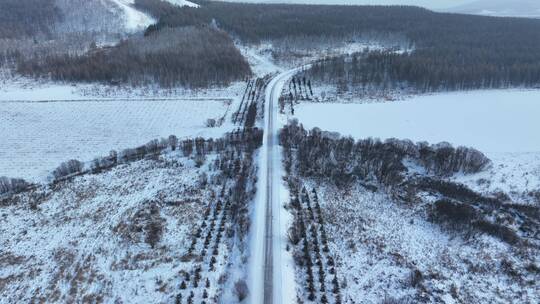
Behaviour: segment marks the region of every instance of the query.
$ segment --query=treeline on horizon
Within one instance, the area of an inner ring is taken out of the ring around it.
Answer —
[[[521,62],[517,62],[512,58],[499,58],[500,62],[485,52],[476,53],[472,51],[468,55],[472,62],[465,61],[464,57],[459,55],[448,55],[449,50],[421,49],[414,52],[400,54],[393,51],[381,51],[358,53],[332,58],[326,58],[315,63],[307,70],[302,72],[303,77],[310,79],[316,84],[334,84],[338,96],[350,94],[361,97],[375,95],[382,92],[386,94],[399,93],[423,93],[443,91],[504,88],[523,87],[538,87],[540,83],[540,61],[534,59],[535,55],[525,58]]]
[[[532,87],[540,84],[540,20],[519,18],[501,18],[455,14],[437,13],[421,8],[409,6],[355,6],[229,3],[217,1],[194,0],[202,6],[198,8],[179,7],[160,0],[136,0],[134,5],[155,17],[158,22],[147,29],[144,38],[132,37],[115,47],[99,51],[91,50],[85,54],[69,51],[37,52],[32,56],[17,54],[0,54],[0,65],[10,61],[23,74],[38,77],[51,77],[58,80],[140,84],[155,83],[165,86],[181,86],[201,87],[226,84],[232,81],[242,79],[251,74],[248,64],[234,45],[232,37],[245,43],[274,42],[275,47],[283,48],[285,44],[301,43],[310,38],[323,39],[329,37],[346,41],[352,37],[379,37],[386,40],[395,37],[405,37],[411,52],[402,53],[386,52],[358,54],[359,68],[351,66],[352,58],[322,61],[318,70],[311,75],[316,80],[328,79],[360,89],[364,83],[377,88],[399,88],[408,86],[423,92],[428,91],[527,86]],[[51,30],[63,18],[59,8],[61,1],[49,0],[6,0],[0,3],[0,40],[21,36],[35,36]],[[170,35],[171,27],[180,34]],[[30,47],[26,41],[21,51]],[[49,50],[54,42],[46,41]],[[136,50],[140,42],[144,51]],[[336,78],[333,72],[344,75]],[[13,40],[8,40],[8,44],[13,45]],[[169,45],[168,51],[162,45]],[[187,34],[188,30],[196,34]]]
[[[346,40],[353,35],[379,36],[383,39],[389,36],[402,35],[408,39],[412,51],[403,53],[387,52],[372,53],[367,56],[359,56],[359,69],[351,66],[351,58],[341,59],[344,70],[338,71],[341,67],[329,67],[335,60],[323,61],[313,77],[321,80],[330,78],[333,83],[348,81],[353,87],[365,83],[386,88],[409,86],[420,92],[432,91],[525,86],[530,87],[540,85],[540,20],[520,18],[503,18],[432,12],[426,9],[410,6],[349,6],[327,5],[261,4],[233,3],[199,0],[200,8],[176,8],[167,3],[156,0],[136,0],[136,6],[160,17],[158,24],[148,28],[147,35],[162,28],[189,25],[214,24],[245,43],[257,43],[265,41],[295,40],[290,37],[341,37]],[[345,75],[348,79],[336,78],[329,70]]]

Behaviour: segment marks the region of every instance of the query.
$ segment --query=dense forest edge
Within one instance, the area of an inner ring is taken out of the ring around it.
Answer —
[[[324,83],[339,84],[365,90],[369,88],[398,90],[409,89],[419,92],[489,88],[524,87],[536,87],[540,82],[540,59],[538,54],[540,49],[540,20],[519,18],[501,18],[432,12],[426,9],[409,6],[354,6],[320,5],[255,4],[197,1],[202,7],[177,10],[166,3],[152,0],[136,0],[136,6],[161,17],[158,23],[148,28],[147,35],[162,28],[191,25],[212,24],[226,31],[236,38],[246,43],[274,42],[285,40],[291,44],[306,38],[338,37],[346,41],[354,37],[384,40],[402,36],[406,42],[397,41],[406,51],[391,50],[365,53],[323,60],[316,64],[309,73],[309,77]]]
[[[520,18],[502,18],[431,12],[426,9],[410,6],[349,6],[327,5],[253,4],[198,0],[199,8],[179,7],[160,0],[136,0],[134,6],[154,17],[157,22],[146,29],[143,35],[128,36],[116,46],[96,49],[95,41],[86,40],[84,49],[76,52],[71,48],[50,47],[55,43],[41,37],[55,35],[67,19],[72,23],[77,19],[67,13],[73,9],[73,4],[60,0],[39,1],[39,6],[35,0],[8,1],[0,3],[0,64],[15,66],[20,74],[66,81],[94,81],[140,85],[155,83],[165,86],[207,87],[214,85],[226,85],[233,81],[243,79],[251,74],[249,66],[234,44],[234,40],[246,44],[257,44],[269,41],[277,47],[302,43],[310,39],[321,41],[327,38],[347,42],[353,38],[386,41],[401,37],[398,42],[402,49],[363,53],[320,61],[308,72],[313,80],[363,92],[368,89],[425,92],[486,88],[537,87],[540,82],[540,20]],[[94,2],[91,9],[106,11],[106,7],[100,7]]]
[[[297,179],[309,179],[314,181],[330,183],[344,190],[351,189],[358,185],[372,191],[385,191],[395,200],[407,204],[418,204],[423,201],[423,194],[428,193],[437,197],[436,202],[428,202],[427,214],[433,221],[458,231],[475,231],[489,234],[515,246],[537,246],[539,241],[536,220],[540,211],[537,206],[527,206],[510,201],[508,197],[499,197],[485,196],[472,190],[465,185],[447,180],[453,174],[471,174],[480,172],[492,165],[490,160],[483,154],[475,149],[463,147],[455,148],[446,143],[432,145],[404,140],[390,139],[383,142],[376,139],[357,140],[334,133],[325,132],[318,129],[307,130],[296,121],[291,121],[280,132],[279,137],[283,150],[285,172],[293,182]],[[516,229],[502,219],[502,213],[523,221]],[[415,172],[419,167],[423,173]]]

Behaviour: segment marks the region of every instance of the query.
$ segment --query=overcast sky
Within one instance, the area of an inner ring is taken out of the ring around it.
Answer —
[[[448,8],[456,6],[467,3],[474,2],[474,0],[235,0],[241,2],[290,2],[303,3],[322,4],[320,3],[329,4],[353,4],[364,5],[368,4],[375,5],[390,5],[394,4],[409,5],[416,5],[425,7],[433,9],[439,9]]]

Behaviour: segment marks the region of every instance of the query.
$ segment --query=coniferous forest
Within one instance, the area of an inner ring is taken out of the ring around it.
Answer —
[[[59,11],[55,5],[55,0],[44,0],[40,1],[30,0],[2,0],[0,3],[0,39],[21,37],[35,35],[39,33],[49,33],[51,25],[60,20],[61,16]]]
[[[213,85],[226,85],[233,81],[242,79],[251,73],[250,67],[225,32],[207,27],[188,26],[176,28],[167,28],[146,37],[138,37],[127,40],[112,48],[91,50],[86,54],[73,56],[68,54],[48,56],[44,58],[18,62],[18,70],[21,74],[34,76],[49,75],[56,80],[63,80],[87,82],[95,81],[106,82],[115,84],[126,83],[134,85],[142,85],[156,83],[164,87],[172,87],[180,85],[186,87],[207,87]]]
[[[409,86],[421,92],[431,91],[524,86],[531,87],[540,84],[540,19],[502,18],[442,13],[436,13],[422,8],[405,6],[348,6],[265,4],[241,4],[221,2],[198,1],[201,5],[199,9],[187,8],[177,11],[169,5],[151,0],[137,0],[137,5],[162,17],[158,23],[147,30],[151,32],[165,27],[204,24],[214,24],[245,42],[278,41],[286,39],[290,44],[308,37],[327,37],[348,39],[352,36],[367,36],[382,39],[397,36],[405,36],[410,52],[398,53],[389,51],[372,53],[368,55],[357,54],[353,57],[325,60],[316,65],[310,74],[316,80],[336,83],[345,81],[354,86],[369,85],[396,89]]]
[[[61,80],[141,84],[155,82],[165,86],[183,85],[194,87],[226,84],[251,74],[248,65],[234,46],[233,39],[245,44],[271,42],[277,45],[301,43],[307,39],[347,40],[351,37],[377,39],[386,41],[401,37],[399,43],[407,52],[384,51],[322,61],[307,73],[316,80],[358,88],[372,87],[387,89],[411,88],[419,92],[484,88],[515,87],[536,87],[540,82],[540,19],[502,18],[431,12],[422,8],[407,6],[343,6],[321,5],[252,4],[199,0],[200,8],[180,7],[158,0],[135,0],[135,7],[152,15],[158,22],[146,29],[144,36],[129,37],[117,46],[97,51],[91,49],[92,41],[85,41],[86,52],[76,52],[64,43],[55,48],[54,41],[39,39],[18,44],[12,41],[25,36],[55,32],[73,9],[64,1],[43,1],[27,0],[19,1],[5,0],[0,5],[0,64],[14,64],[20,73],[38,77],[43,76]],[[165,44],[173,47],[164,51]],[[11,39],[5,49],[6,39]],[[98,10],[98,3],[91,4]]]

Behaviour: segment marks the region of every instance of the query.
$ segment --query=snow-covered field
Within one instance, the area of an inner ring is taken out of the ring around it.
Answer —
[[[483,193],[503,192],[515,199],[524,199],[523,194],[540,189],[540,122],[540,90],[494,90],[448,93],[412,97],[403,101],[374,103],[302,103],[295,108],[295,117],[308,128],[318,127],[324,130],[336,132],[358,138],[376,137],[383,139],[391,138],[408,139],[415,141],[426,141],[430,143],[448,142],[456,146],[467,146],[476,148],[486,154],[493,162],[493,167],[483,173],[467,176],[456,176],[456,180],[462,182]]]
[[[181,137],[194,137],[198,136],[217,137],[233,128],[228,115],[233,111],[233,102],[225,100],[193,100],[137,100],[115,101],[70,101],[40,102],[1,102],[0,115],[2,144],[0,148],[0,175],[34,180],[46,177],[48,172],[67,159],[78,159],[82,161],[91,161],[95,156],[106,155],[112,149],[118,150],[137,146],[156,138],[167,137],[172,134]],[[227,116],[223,126],[219,128],[208,128],[204,125],[208,119],[218,119]]]
[[[83,176],[49,189],[44,189],[4,202],[0,210],[0,303],[29,303],[33,302],[66,303],[175,303],[174,297],[181,291],[179,286],[195,262],[185,254],[192,239],[193,229],[201,219],[214,194],[214,188],[200,184],[200,175],[208,173],[205,168],[197,168],[192,160],[174,154],[166,156],[158,161],[146,160],[119,166],[105,173]],[[216,296],[220,287],[217,282],[227,268],[229,251],[223,241],[220,245],[214,272],[208,273],[204,269],[200,284],[201,290],[205,287],[209,298]]]
[[[343,303],[415,303],[420,298],[422,303],[535,303],[539,298],[534,286],[533,275],[526,269],[531,261],[538,261],[534,253],[515,256],[515,248],[495,238],[481,234],[473,236],[469,239],[449,233],[436,224],[425,220],[420,207],[401,205],[383,193],[373,193],[359,187],[344,192],[331,186],[314,185],[320,194],[322,209],[330,242],[330,251],[334,253],[343,296]],[[515,278],[520,275],[524,280]]]
[[[34,181],[41,181],[60,163],[70,159],[78,159],[82,161],[91,161],[94,157],[106,155],[113,149],[118,150],[135,147],[154,139],[171,135],[182,137],[210,136],[217,137],[234,128],[231,122],[231,115],[237,108],[245,88],[245,83],[238,82],[224,88],[210,88],[205,90],[175,89],[163,89],[155,87],[134,88],[122,86],[110,86],[98,84],[68,84],[45,81],[37,82],[29,78],[21,77],[8,78],[2,77],[0,81],[0,134],[2,141],[0,148],[0,176],[19,177]],[[217,119],[225,117],[224,124],[218,128],[209,128],[205,126],[207,119]]]
[[[484,152],[540,152],[540,121],[537,117],[540,113],[540,91],[497,90],[493,91],[481,91],[449,93],[415,97],[402,101],[383,103],[353,104],[329,104],[303,103],[295,109],[299,121],[309,128],[318,127],[324,130],[340,132],[341,134],[361,138],[369,137],[390,138],[406,138],[415,141],[427,141],[433,143],[445,141],[455,145],[472,146]]]
[[[36,80],[31,78],[15,75],[11,75],[6,71],[0,69],[0,102],[7,101],[45,101],[68,100],[87,100],[94,99],[105,100],[128,99],[171,99],[194,98],[235,98],[242,94],[245,87],[245,82],[236,82],[227,87],[220,87],[201,89],[177,88],[167,89],[161,88],[157,85],[141,87],[121,86],[114,86],[96,83],[90,84],[53,82],[44,80]]]

